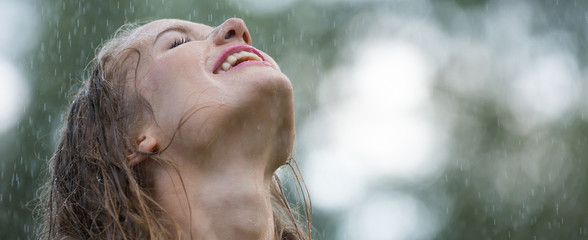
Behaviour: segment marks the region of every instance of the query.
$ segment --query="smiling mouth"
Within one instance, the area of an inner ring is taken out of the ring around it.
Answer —
[[[254,64],[261,64],[271,66],[270,62],[266,62],[262,55],[254,48],[249,45],[243,44],[235,44],[225,49],[216,62],[213,74],[221,74],[231,70],[237,67]]]
[[[257,61],[262,63],[263,59],[253,53],[245,51],[239,51],[241,52],[234,53],[228,56],[215,71],[215,73],[220,74],[225,72],[232,68],[237,66],[242,63],[249,61]]]

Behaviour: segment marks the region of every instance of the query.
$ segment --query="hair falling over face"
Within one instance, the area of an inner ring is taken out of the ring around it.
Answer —
[[[36,207],[42,222],[38,234],[41,239],[177,239],[182,238],[177,225],[154,199],[148,168],[154,164],[170,164],[169,160],[161,159],[160,152],[150,153],[139,152],[136,145],[130,137],[138,123],[145,122],[150,116],[150,105],[135,91],[128,91],[129,76],[136,76],[136,65],[141,56],[140,50],[127,46],[136,25],[125,25],[118,30],[113,39],[103,45],[93,62],[93,67],[90,75],[76,95],[70,105],[64,122],[56,151],[48,164],[49,170],[45,185],[41,190],[40,204]],[[292,171],[297,183],[296,189],[302,199],[305,217],[301,216],[296,208],[291,208],[285,196],[278,176],[274,173],[271,191],[272,208],[275,224],[275,239],[311,239],[311,221],[312,212],[308,192],[295,161],[291,159],[286,164]],[[128,164],[127,156],[131,153],[145,154],[149,161],[135,165]]]

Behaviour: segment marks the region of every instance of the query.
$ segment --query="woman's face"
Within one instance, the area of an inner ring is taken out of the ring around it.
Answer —
[[[178,131],[173,140],[184,147],[199,148],[225,133],[223,129],[230,129],[230,125],[249,124],[247,120],[259,115],[265,118],[273,118],[284,125],[293,137],[293,117],[292,88],[289,79],[284,75],[271,57],[251,46],[251,38],[243,21],[239,19],[230,19],[215,28],[205,25],[186,21],[165,19],[152,22],[141,27],[135,31],[133,38],[140,52],[140,56],[134,88],[147,100],[153,111],[154,123],[158,130],[159,144],[164,147],[171,139],[177,129]]]

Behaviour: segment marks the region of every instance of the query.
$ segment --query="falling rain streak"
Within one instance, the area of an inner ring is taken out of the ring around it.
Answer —
[[[249,27],[254,46],[274,57],[294,87],[297,130],[296,159],[300,164],[313,201],[316,239],[583,239],[588,237],[588,227],[585,221],[588,209],[582,205],[588,197],[588,120],[588,89],[585,83],[587,69],[588,1],[557,1],[419,0],[411,1],[389,0],[295,0],[273,1],[266,0],[176,1],[152,0],[90,1],[52,0],[13,1],[0,1],[0,110],[0,236],[7,239],[32,239],[36,226],[31,213],[40,183],[46,176],[46,164],[53,151],[67,105],[85,77],[96,48],[111,36],[121,24],[164,18],[179,18],[214,26],[233,16],[243,18]],[[287,193],[296,192],[286,171],[280,171],[285,180]],[[287,194],[291,201],[297,201],[295,194]]]

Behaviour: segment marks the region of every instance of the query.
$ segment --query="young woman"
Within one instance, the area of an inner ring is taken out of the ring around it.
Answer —
[[[119,31],[112,40],[103,46],[94,61],[92,74],[71,103],[58,147],[50,163],[50,179],[45,187],[44,202],[45,211],[42,238],[57,239],[310,239],[303,229],[310,231],[310,213],[308,219],[302,228],[301,220],[288,205],[275,172],[280,166],[290,164],[294,135],[293,95],[291,83],[271,57],[251,46],[251,37],[243,21],[231,18],[216,28],[186,21],[165,19],[151,22],[138,28]]]

